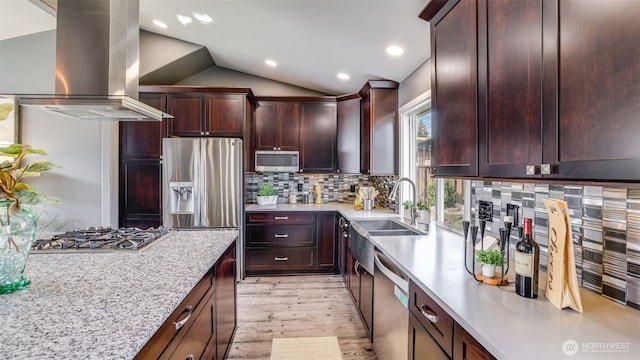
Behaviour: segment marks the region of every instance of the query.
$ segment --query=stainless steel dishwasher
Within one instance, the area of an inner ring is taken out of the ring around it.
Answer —
[[[376,250],[374,257],[374,300],[373,309],[374,315],[373,328],[373,342],[374,350],[378,359],[385,360],[408,359],[408,293],[409,289],[408,276],[397,267],[380,252]]]

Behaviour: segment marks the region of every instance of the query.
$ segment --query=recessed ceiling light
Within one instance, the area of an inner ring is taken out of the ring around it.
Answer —
[[[344,73],[338,73],[337,76],[339,79],[344,80],[349,80],[350,78],[350,76],[348,74]]]
[[[213,20],[210,16],[206,14],[193,12],[193,14],[196,20],[203,24],[208,25],[212,23],[213,21]]]
[[[187,16],[180,15],[178,14],[177,16],[178,20],[183,26],[187,26],[189,24],[193,21],[191,17]]]
[[[167,29],[169,27],[165,23],[159,20],[153,20],[153,23],[158,27],[163,29]]]
[[[386,48],[386,52],[390,55],[395,56],[399,56],[403,54],[404,53],[404,49],[398,46],[390,46]]]
[[[269,59],[267,59],[265,60],[265,64],[266,64],[272,67],[277,67],[277,63],[273,60]]]

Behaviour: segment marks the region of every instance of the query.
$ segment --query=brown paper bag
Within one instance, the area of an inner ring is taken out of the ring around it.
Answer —
[[[575,261],[569,214],[567,205],[565,201],[554,199],[543,199],[544,203],[547,209],[549,217],[549,234],[548,255],[547,278],[545,289],[545,295],[554,305],[560,309],[569,307],[579,312],[583,311],[577,280]]]

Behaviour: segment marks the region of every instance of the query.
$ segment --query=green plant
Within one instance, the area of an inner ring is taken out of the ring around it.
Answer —
[[[457,191],[454,180],[447,179],[445,182],[444,191],[444,204],[445,208],[449,208],[454,207],[456,203]],[[427,204],[431,206],[436,204],[436,183],[434,180],[427,188]]]
[[[412,207],[413,207],[413,202],[409,200],[405,200],[402,204],[404,208],[404,209],[408,209]]]
[[[503,257],[499,250],[484,250],[482,249],[477,251],[476,256],[478,261],[483,264],[495,265],[498,266],[502,265]]]
[[[0,147],[0,156],[7,157],[10,159],[0,162],[0,200],[8,201],[10,213],[16,213],[20,210],[21,204],[27,204],[32,205],[42,203],[60,203],[58,199],[47,196],[40,193],[32,186],[22,181],[23,178],[39,176],[41,172],[49,171],[60,166],[45,160],[40,160],[34,161],[29,164],[22,166],[22,162],[27,155],[37,154],[38,155],[47,155],[46,151],[39,149],[35,149],[28,145],[16,144],[12,144],[7,147]]]
[[[258,194],[260,196],[273,196],[278,195],[278,190],[271,185],[270,183],[263,183],[260,188]]]
[[[421,201],[423,200],[419,200],[416,205],[416,208],[419,210],[429,210],[429,207],[427,203],[423,202]]]

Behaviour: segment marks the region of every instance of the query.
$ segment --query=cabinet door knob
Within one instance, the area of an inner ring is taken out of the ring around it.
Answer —
[[[537,174],[538,172],[538,166],[534,165],[526,165],[526,175],[528,176],[532,176]]]
[[[541,167],[541,174],[546,175],[552,174],[554,171],[553,166],[550,164],[542,164]]]
[[[204,135],[205,133],[204,132],[200,132],[200,135]]]

